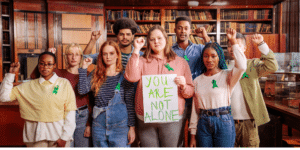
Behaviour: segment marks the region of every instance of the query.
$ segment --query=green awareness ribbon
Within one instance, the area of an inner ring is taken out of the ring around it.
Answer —
[[[54,86],[53,94],[57,94],[59,88],[58,84],[55,88]]]
[[[184,59],[187,61],[189,61],[189,58],[185,55],[184,54]]]
[[[168,71],[172,70],[173,71],[175,70],[171,67],[170,66],[168,63],[166,65],[165,63],[165,67],[169,70]]]
[[[249,78],[246,72],[245,71],[242,77],[242,79],[246,77]]]
[[[120,83],[118,83],[115,89],[120,90]]]
[[[218,87],[216,83],[216,80],[212,80],[213,88]]]

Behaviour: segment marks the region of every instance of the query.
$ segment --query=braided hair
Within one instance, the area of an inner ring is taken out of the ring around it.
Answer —
[[[207,70],[204,64],[203,57],[204,51],[210,48],[215,49],[217,53],[219,58],[219,62],[218,67],[223,70],[227,69],[227,64],[226,66],[225,58],[223,50],[217,42],[213,42],[215,43],[210,43],[206,44],[201,54],[200,61],[200,69],[201,73],[200,75],[205,72],[207,71]]]

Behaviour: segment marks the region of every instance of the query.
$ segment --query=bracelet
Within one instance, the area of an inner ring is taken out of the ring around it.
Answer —
[[[259,43],[258,46],[260,46],[266,42],[263,41]]]

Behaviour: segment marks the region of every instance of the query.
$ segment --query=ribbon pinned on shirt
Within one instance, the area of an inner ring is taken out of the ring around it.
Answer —
[[[170,66],[167,62],[165,65],[165,67],[169,70],[167,71],[172,71],[170,70],[174,71],[175,70],[171,67]]]
[[[184,59],[187,61],[189,61],[189,58],[185,55],[184,54]]]
[[[212,80],[213,88],[218,87],[216,83],[216,80]]]
[[[245,71],[242,77],[242,79],[246,77],[249,78],[246,72]]]
[[[57,94],[59,88],[58,84],[55,88],[54,86],[53,94]]]
[[[120,92],[120,83],[118,83],[115,89],[119,90]]]

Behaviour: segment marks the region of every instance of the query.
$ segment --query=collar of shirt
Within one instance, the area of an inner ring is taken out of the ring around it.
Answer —
[[[54,72],[53,71],[53,75],[48,81],[53,84],[58,78],[57,74]],[[41,84],[45,81],[47,81],[41,76],[40,75],[39,82]]]
[[[178,49],[183,49],[180,47],[179,46],[177,42],[172,46],[172,47],[174,51],[176,47]],[[189,39],[188,42],[189,43],[188,47],[192,45],[193,44]]]

